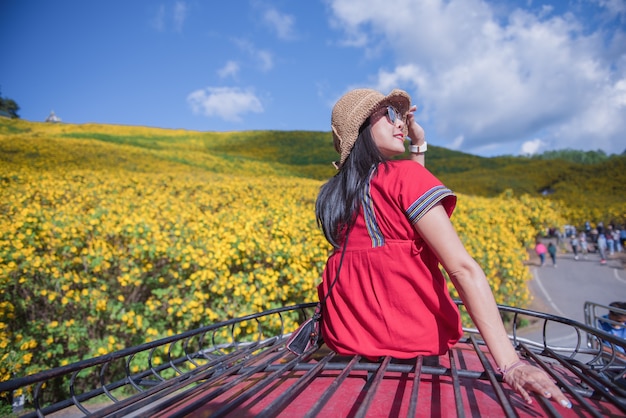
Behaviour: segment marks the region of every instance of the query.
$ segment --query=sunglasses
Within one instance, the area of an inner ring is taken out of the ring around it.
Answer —
[[[387,106],[386,111],[386,115],[388,120],[392,125],[396,124],[398,120],[403,121],[402,115],[394,108],[391,106]]]

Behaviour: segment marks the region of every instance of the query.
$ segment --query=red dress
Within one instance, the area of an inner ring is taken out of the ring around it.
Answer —
[[[436,257],[412,227],[436,203],[441,202],[450,217],[456,204],[456,196],[424,167],[412,161],[401,160],[380,165],[370,181],[355,224],[350,232],[346,252],[339,276],[322,310],[322,333],[325,343],[338,354],[359,354],[371,359],[389,355],[396,358],[410,358],[420,355],[441,355],[459,340],[462,334],[459,311],[450,296]],[[318,287],[319,297],[322,301],[335,276],[341,256],[341,247],[329,257],[323,275],[323,281]]]

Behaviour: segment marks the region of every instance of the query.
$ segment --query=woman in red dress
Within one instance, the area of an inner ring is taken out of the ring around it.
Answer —
[[[345,94],[334,106],[331,121],[335,148],[340,155],[337,174],[322,187],[316,202],[316,215],[326,237],[335,249],[329,258],[318,291],[322,306],[322,333],[325,343],[338,354],[358,354],[374,360],[384,355],[402,359],[443,354],[461,338],[462,330],[459,312],[449,294],[439,264],[445,269],[508,383],[530,403],[529,390],[554,398],[564,406],[572,406],[546,373],[538,368],[521,361],[508,338],[484,272],[463,246],[449,218],[456,204],[456,196],[424,167],[424,154],[427,149],[423,128],[414,119],[415,106],[410,106],[410,96],[404,91],[394,90],[387,96],[371,89],[356,89]],[[411,138],[409,160],[390,160],[405,152],[405,140]]]

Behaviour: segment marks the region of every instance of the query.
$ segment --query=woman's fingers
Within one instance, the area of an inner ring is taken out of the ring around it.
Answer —
[[[412,105],[409,109],[406,118],[406,125],[408,129],[408,135],[415,143],[419,142],[423,139],[425,135],[424,130],[420,124],[415,120],[414,113],[418,107],[416,105]]]
[[[556,401],[561,405],[567,408],[571,408],[571,403],[565,396],[557,386],[546,376],[545,379],[548,382],[544,382],[536,392],[547,398],[552,398]]]
[[[564,407],[571,408],[571,402],[565,396],[552,380],[545,372],[538,368],[530,365],[525,365],[512,370],[507,376],[506,382],[517,391],[524,399],[527,403],[531,403],[531,398],[528,392],[529,390],[547,398],[552,398]]]
[[[518,384],[517,389],[517,391],[522,397],[526,403],[530,404],[532,403],[532,399],[529,393],[525,390],[523,386],[519,386]]]

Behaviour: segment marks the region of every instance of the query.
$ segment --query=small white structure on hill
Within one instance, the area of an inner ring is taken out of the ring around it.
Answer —
[[[55,123],[57,122],[61,122],[61,118],[58,117],[52,109],[49,115],[45,120],[45,122],[51,122]]]

